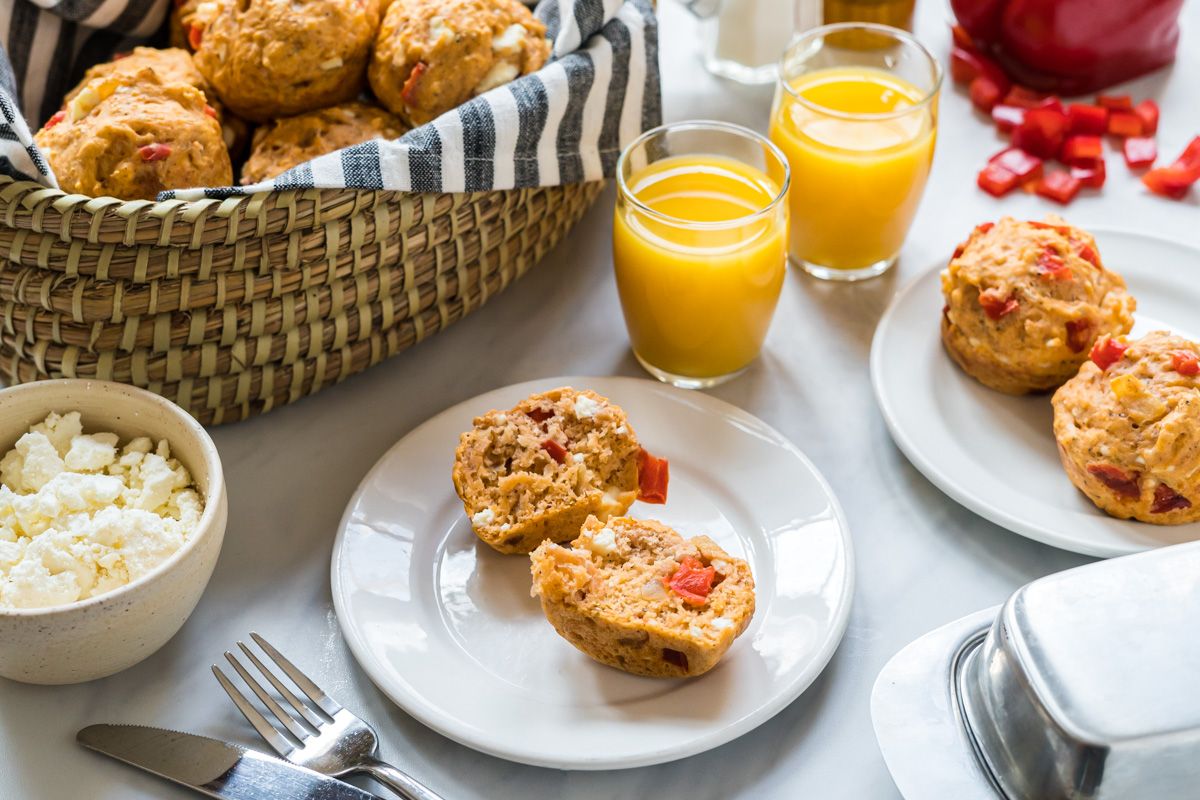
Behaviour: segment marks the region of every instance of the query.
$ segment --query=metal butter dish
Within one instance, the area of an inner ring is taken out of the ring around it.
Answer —
[[[882,670],[873,690],[872,715],[881,750],[896,783],[907,800],[1118,800],[1194,800],[1200,796],[1200,543],[1190,543],[1084,566],[1035,581],[1019,589],[1001,608],[979,612],[928,634],[899,652]]]

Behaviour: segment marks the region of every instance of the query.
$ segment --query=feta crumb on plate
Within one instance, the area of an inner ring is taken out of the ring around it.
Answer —
[[[581,395],[575,399],[574,406],[574,411],[577,418],[584,419],[594,417],[597,412],[602,408],[602,404],[585,395]]]
[[[62,415],[52,413],[19,439],[13,449],[0,458],[0,608],[35,608],[69,603],[110,592],[148,573],[176,552],[197,528],[204,504],[186,468],[170,456],[169,444],[139,436],[118,452],[118,435],[104,432],[84,434],[78,411]]]

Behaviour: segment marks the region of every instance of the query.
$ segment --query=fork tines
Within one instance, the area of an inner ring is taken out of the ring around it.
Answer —
[[[280,732],[254,705],[248,696],[237,688],[216,664],[212,666],[215,677],[246,719],[278,753],[285,755],[294,750],[308,738],[318,733],[320,727],[330,721],[342,708],[266,640],[255,632],[249,635],[274,665],[312,704],[305,703],[245,643],[238,641],[237,645],[243,655],[271,685],[282,699],[295,710],[296,715],[288,713],[233,652],[225,651],[225,658],[255,695],[280,723],[287,735]]]

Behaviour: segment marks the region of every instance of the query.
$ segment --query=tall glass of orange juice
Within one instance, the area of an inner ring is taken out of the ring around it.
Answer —
[[[617,166],[618,196],[614,219],[613,254],[617,286],[634,353],[642,365],[658,379],[686,388],[703,388],[726,381],[746,368],[759,354],[780,293],[786,269],[789,167],[782,153],[763,136],[740,126],[718,122],[697,121],[671,124],[646,132],[623,152]]]
[[[868,23],[843,23],[811,29],[792,40],[781,61],[769,135],[786,155],[793,173],[789,201],[791,212],[790,259],[811,274],[824,279],[854,281],[882,274],[895,262],[919,204],[932,163],[937,129],[937,101],[943,74],[936,58],[909,34],[896,28]]]

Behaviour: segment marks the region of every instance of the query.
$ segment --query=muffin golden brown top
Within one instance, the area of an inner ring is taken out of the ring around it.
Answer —
[[[1092,235],[1052,215],[1044,222],[1024,222],[1005,217],[995,224],[981,224],[957,250],[940,278],[945,299],[944,334],[960,362],[978,360],[981,371],[990,368],[1015,383],[1028,382],[1023,388],[995,386],[1003,390],[1022,391],[1055,388],[1075,373],[1095,339],[1103,333],[1122,334],[1130,331],[1135,301],[1126,291],[1123,278],[1104,267]]]
[[[376,138],[395,139],[404,134],[408,129],[398,118],[373,104],[353,101],[300,115],[278,119],[259,127],[255,132],[251,153],[242,170],[242,184],[249,184],[272,178],[296,165],[330,152]]]
[[[166,48],[138,47],[126,54],[115,56],[113,60],[95,65],[88,69],[82,81],[65,95],[64,102],[69,102],[91,81],[111,75],[133,76],[145,68],[153,69],[162,84],[178,83],[192,86],[209,95],[211,88],[196,66],[190,53],[180,48]]]
[[[1111,513],[1167,523],[1200,510],[1200,345],[1162,330],[1132,342],[1105,336],[1093,346],[1091,358],[1053,397],[1055,433],[1069,470],[1078,467],[1072,477],[1090,496],[1094,487],[1098,504]]]
[[[202,34],[192,37],[198,42],[195,57],[198,67],[230,109],[242,117],[257,121],[297,114],[355,98],[363,88],[366,65],[379,23],[378,0],[217,0],[216,9],[206,23],[193,22],[194,28],[203,24]]]
[[[123,199],[154,199],[160,191],[201,186],[224,186],[232,183],[232,168],[213,109],[208,105],[204,94],[192,86],[178,83],[164,84],[153,69],[145,68],[134,74],[116,73],[91,81],[35,135],[35,141],[46,156],[63,190],[95,197],[111,196]]]
[[[369,71],[370,85],[383,104],[415,126],[429,121],[475,96],[542,67],[551,51],[544,24],[517,0],[394,0],[388,5],[375,45]]]

